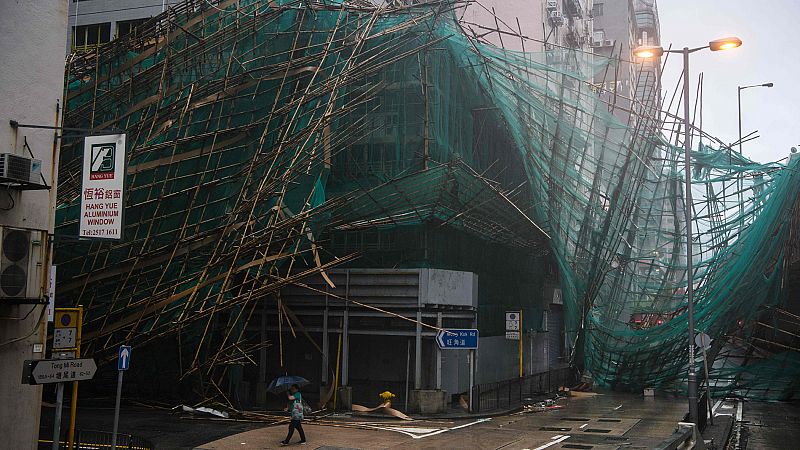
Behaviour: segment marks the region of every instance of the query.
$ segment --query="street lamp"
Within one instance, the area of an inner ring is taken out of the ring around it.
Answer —
[[[697,378],[695,370],[695,338],[693,286],[692,234],[691,210],[692,206],[691,181],[690,143],[689,70],[689,54],[708,48],[712,51],[733,49],[742,45],[741,39],[733,37],[711,40],[707,46],[692,48],[685,47],[681,50],[666,50],[659,46],[642,46],[633,50],[633,55],[639,58],[647,59],[660,57],[665,53],[681,53],[683,57],[683,90],[684,124],[685,176],[685,210],[687,249],[687,284],[688,348],[688,378],[687,383],[690,418],[693,423],[698,423],[698,406],[697,399],[698,391]]]
[[[760,84],[744,86],[737,86],[738,110],[738,123],[739,139],[738,141],[740,154],[742,154],[742,124],[741,101],[741,91],[747,89],[757,87],[765,87],[770,88],[775,85],[771,82],[768,83]]]

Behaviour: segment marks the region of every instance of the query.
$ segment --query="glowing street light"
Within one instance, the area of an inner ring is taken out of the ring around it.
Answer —
[[[710,41],[707,46],[692,48],[685,47],[681,50],[665,50],[660,46],[641,46],[633,50],[633,55],[640,58],[649,59],[660,57],[665,53],[681,53],[683,57],[683,90],[684,124],[685,176],[685,209],[687,256],[687,287],[688,345],[688,366],[687,387],[691,422],[697,424],[699,419],[698,404],[698,390],[697,375],[695,369],[695,329],[693,293],[694,289],[692,251],[692,217],[691,168],[690,153],[691,149],[690,136],[689,61],[689,55],[694,52],[708,48],[712,51],[719,51],[733,49],[742,45],[742,40],[734,36]]]

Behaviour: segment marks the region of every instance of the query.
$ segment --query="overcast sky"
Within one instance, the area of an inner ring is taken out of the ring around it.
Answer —
[[[743,135],[758,129],[760,138],[744,144],[743,153],[748,157],[760,162],[776,161],[787,156],[792,145],[800,148],[800,88],[797,83],[800,73],[800,0],[658,0],[663,47],[701,46],[715,38],[733,35],[742,38],[743,46],[738,49],[718,52],[703,51],[692,54],[690,61],[693,105],[698,73],[704,72],[704,113],[703,128],[727,143],[738,140],[737,103],[737,86],[774,82],[774,88],[753,88],[742,91]],[[664,91],[671,95],[682,69],[680,55],[671,55],[662,80]]]

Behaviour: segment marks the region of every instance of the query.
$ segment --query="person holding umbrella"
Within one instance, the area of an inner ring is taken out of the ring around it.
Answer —
[[[289,445],[289,442],[293,435],[295,429],[299,432],[301,445],[307,443],[304,431],[302,427],[302,421],[304,417],[303,412],[302,396],[299,391],[299,384],[292,384],[287,393],[287,397],[289,401],[289,410],[291,414],[291,418],[286,439],[281,441],[281,445]]]

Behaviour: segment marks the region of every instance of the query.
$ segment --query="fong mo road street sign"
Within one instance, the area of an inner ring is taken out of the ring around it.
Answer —
[[[478,348],[479,333],[477,329],[449,329],[445,330],[440,330],[437,334],[436,341],[440,349],[462,349],[473,350]]]

